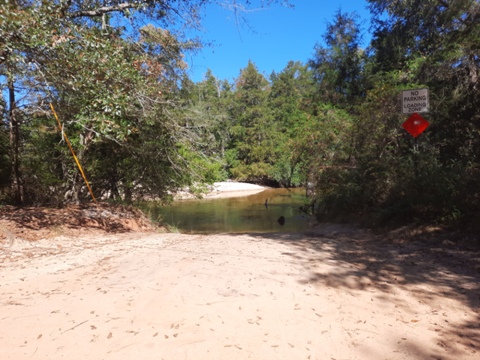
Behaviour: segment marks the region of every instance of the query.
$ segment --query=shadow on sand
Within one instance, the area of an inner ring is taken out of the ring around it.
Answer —
[[[248,234],[259,239],[284,243],[293,250],[282,254],[292,257],[297,264],[301,264],[305,271],[299,282],[352,291],[370,291],[375,290],[379,297],[390,302],[398,301],[398,307],[402,306],[401,301],[396,299],[394,295],[396,289],[403,289],[423,304],[433,303],[447,299],[461,303],[468,309],[467,320],[448,318],[448,309],[439,310],[446,319],[438,335],[442,337],[444,343],[439,345],[444,348],[447,354],[456,359],[455,350],[449,346],[454,343],[459,344],[471,353],[480,353],[480,255],[475,251],[461,248],[450,242],[433,237],[429,239],[405,241],[393,238],[386,239],[357,229],[333,225],[303,234]],[[414,358],[429,359],[444,358],[438,354],[434,354],[410,344],[414,349],[406,349],[420,356]],[[317,264],[327,262],[335,264],[334,271],[319,271]]]

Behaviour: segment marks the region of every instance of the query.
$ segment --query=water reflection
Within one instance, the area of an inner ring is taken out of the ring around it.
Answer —
[[[231,233],[254,232],[302,232],[308,227],[308,217],[298,209],[306,202],[305,189],[268,189],[263,192],[248,196],[222,199],[187,200],[175,202],[170,206],[155,209],[155,215],[160,215],[165,223],[175,227],[182,233]],[[279,221],[284,216],[284,225]]]

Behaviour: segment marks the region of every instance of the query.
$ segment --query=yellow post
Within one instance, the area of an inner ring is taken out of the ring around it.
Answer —
[[[87,185],[89,191],[91,196],[95,203],[97,202],[92,190],[87,179],[85,175],[82,167],[74,151],[66,133],[63,130],[57,114],[56,113],[52,103],[50,103],[50,106],[59,126],[59,129],[62,133],[69,148],[78,167],[86,185]]]

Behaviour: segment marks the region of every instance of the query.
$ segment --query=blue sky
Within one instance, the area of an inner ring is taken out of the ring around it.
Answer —
[[[246,67],[249,60],[253,61],[261,73],[268,77],[272,71],[281,72],[290,60],[306,63],[313,56],[315,43],[322,44],[327,22],[332,22],[335,14],[340,8],[343,13],[356,12],[360,17],[366,46],[370,38],[368,31],[370,23],[370,14],[365,0],[290,0],[295,8],[289,8],[278,5],[244,14],[248,22],[248,26],[236,20],[232,12],[218,6],[210,6],[206,9],[204,18],[202,22],[203,31],[197,34],[202,40],[214,42],[213,46],[206,47],[199,53],[195,55],[188,54],[185,59],[189,65],[189,72],[191,79],[195,82],[201,81],[207,69],[211,69],[214,75],[221,80],[225,79],[232,81],[239,76],[240,70]]]

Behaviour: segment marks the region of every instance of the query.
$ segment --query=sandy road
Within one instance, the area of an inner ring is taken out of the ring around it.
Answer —
[[[480,359],[479,272],[474,254],[450,250],[438,250],[418,244],[409,245],[379,244],[358,236],[314,237],[297,234],[199,235],[131,233],[120,235],[43,240],[33,244],[16,244],[0,248],[0,359],[322,359],[467,359]]]

